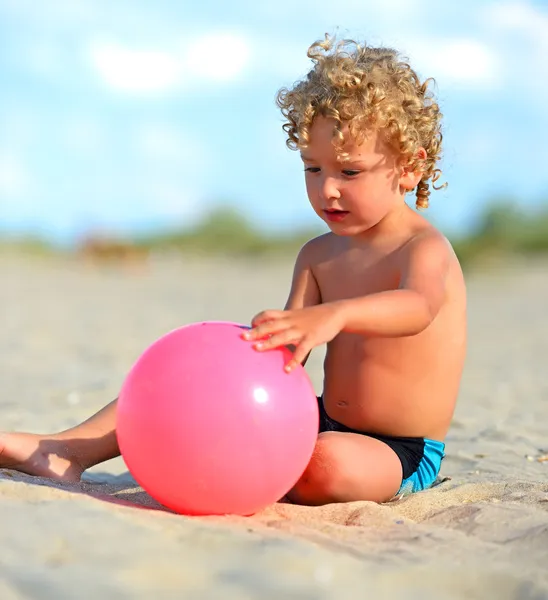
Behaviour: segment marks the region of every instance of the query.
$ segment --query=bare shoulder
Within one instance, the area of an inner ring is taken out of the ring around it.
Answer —
[[[448,269],[451,265],[460,267],[457,257],[448,239],[436,228],[429,224],[417,229],[401,247],[399,253],[399,257],[402,263],[408,264],[410,263],[419,264],[424,268],[432,267]]]
[[[429,225],[417,228],[400,248],[400,253],[397,260],[400,273],[400,288],[413,290],[424,297],[433,315],[448,301],[454,302],[459,299],[464,299],[466,294],[463,274],[457,257],[448,239],[439,230]]]
[[[324,259],[332,251],[334,240],[334,233],[328,232],[311,239],[303,245],[297,258],[297,263],[306,264],[311,267]]]

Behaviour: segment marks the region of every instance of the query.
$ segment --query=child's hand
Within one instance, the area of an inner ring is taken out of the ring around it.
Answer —
[[[295,310],[271,310],[263,311],[252,319],[252,328],[243,334],[244,339],[252,341],[259,340],[253,345],[257,350],[262,351],[273,349],[278,347],[291,345],[295,347],[293,358],[285,367],[286,371],[290,371],[294,367],[303,362],[311,350],[315,347],[330,341],[339,334],[344,325],[342,311],[337,303],[327,303]]]

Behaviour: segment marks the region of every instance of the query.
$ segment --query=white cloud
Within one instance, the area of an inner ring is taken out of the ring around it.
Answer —
[[[473,38],[450,38],[438,39],[431,37],[426,41],[422,39],[409,39],[405,44],[404,54],[408,54],[412,64],[423,77],[433,77],[443,85],[491,89],[497,87],[502,81],[502,68],[499,57],[491,47]]]
[[[188,89],[198,81],[205,83],[227,82],[235,79],[243,72],[247,65],[251,54],[248,42],[243,36],[227,32],[220,34],[209,34],[193,38],[168,49],[152,48],[131,48],[118,41],[112,41],[104,39],[94,39],[90,42],[87,52],[90,63],[98,76],[107,87],[118,92],[136,95],[165,95],[179,88]]]
[[[130,49],[117,42],[94,40],[89,47],[89,57],[92,65],[103,82],[108,87],[117,91],[129,93],[163,93],[172,89],[179,83],[181,76],[181,66],[175,57],[167,52],[151,50]]]
[[[187,46],[186,44],[181,48],[185,75],[193,76],[199,79],[222,81],[229,81],[238,77],[245,70],[250,58],[250,49],[249,44],[243,36],[231,33],[210,34],[195,38]]]

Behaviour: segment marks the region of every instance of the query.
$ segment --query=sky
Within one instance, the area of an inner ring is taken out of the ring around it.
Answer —
[[[431,194],[431,207],[426,214],[448,234],[465,233],[473,227],[485,204],[499,197],[513,198],[526,209],[548,199],[546,165],[548,161],[548,0],[527,1],[341,0],[231,0],[154,0],[0,0],[0,233],[35,233],[61,243],[70,243],[86,232],[99,231],[122,235],[167,227],[190,226],[215,206],[229,204],[262,228],[279,231],[313,226],[318,222],[306,199],[302,164],[297,153],[286,148],[281,116],[274,102],[277,90],[300,79],[312,65],[306,55],[308,46],[328,33],[395,48],[408,57],[422,79],[433,76],[444,119],[444,155],[441,166],[448,189]]]

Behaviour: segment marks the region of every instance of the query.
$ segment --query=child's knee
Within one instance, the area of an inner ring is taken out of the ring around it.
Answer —
[[[401,485],[402,469],[397,455],[385,444],[367,436],[333,432],[326,432],[319,435],[311,461],[289,496],[291,500],[298,503],[315,505],[339,502],[365,501],[384,502],[392,498]]]
[[[320,434],[311,459],[303,474],[289,495],[290,499],[301,504],[323,504],[340,501],[344,498],[349,474],[347,473],[349,466],[342,455],[339,446]]]

